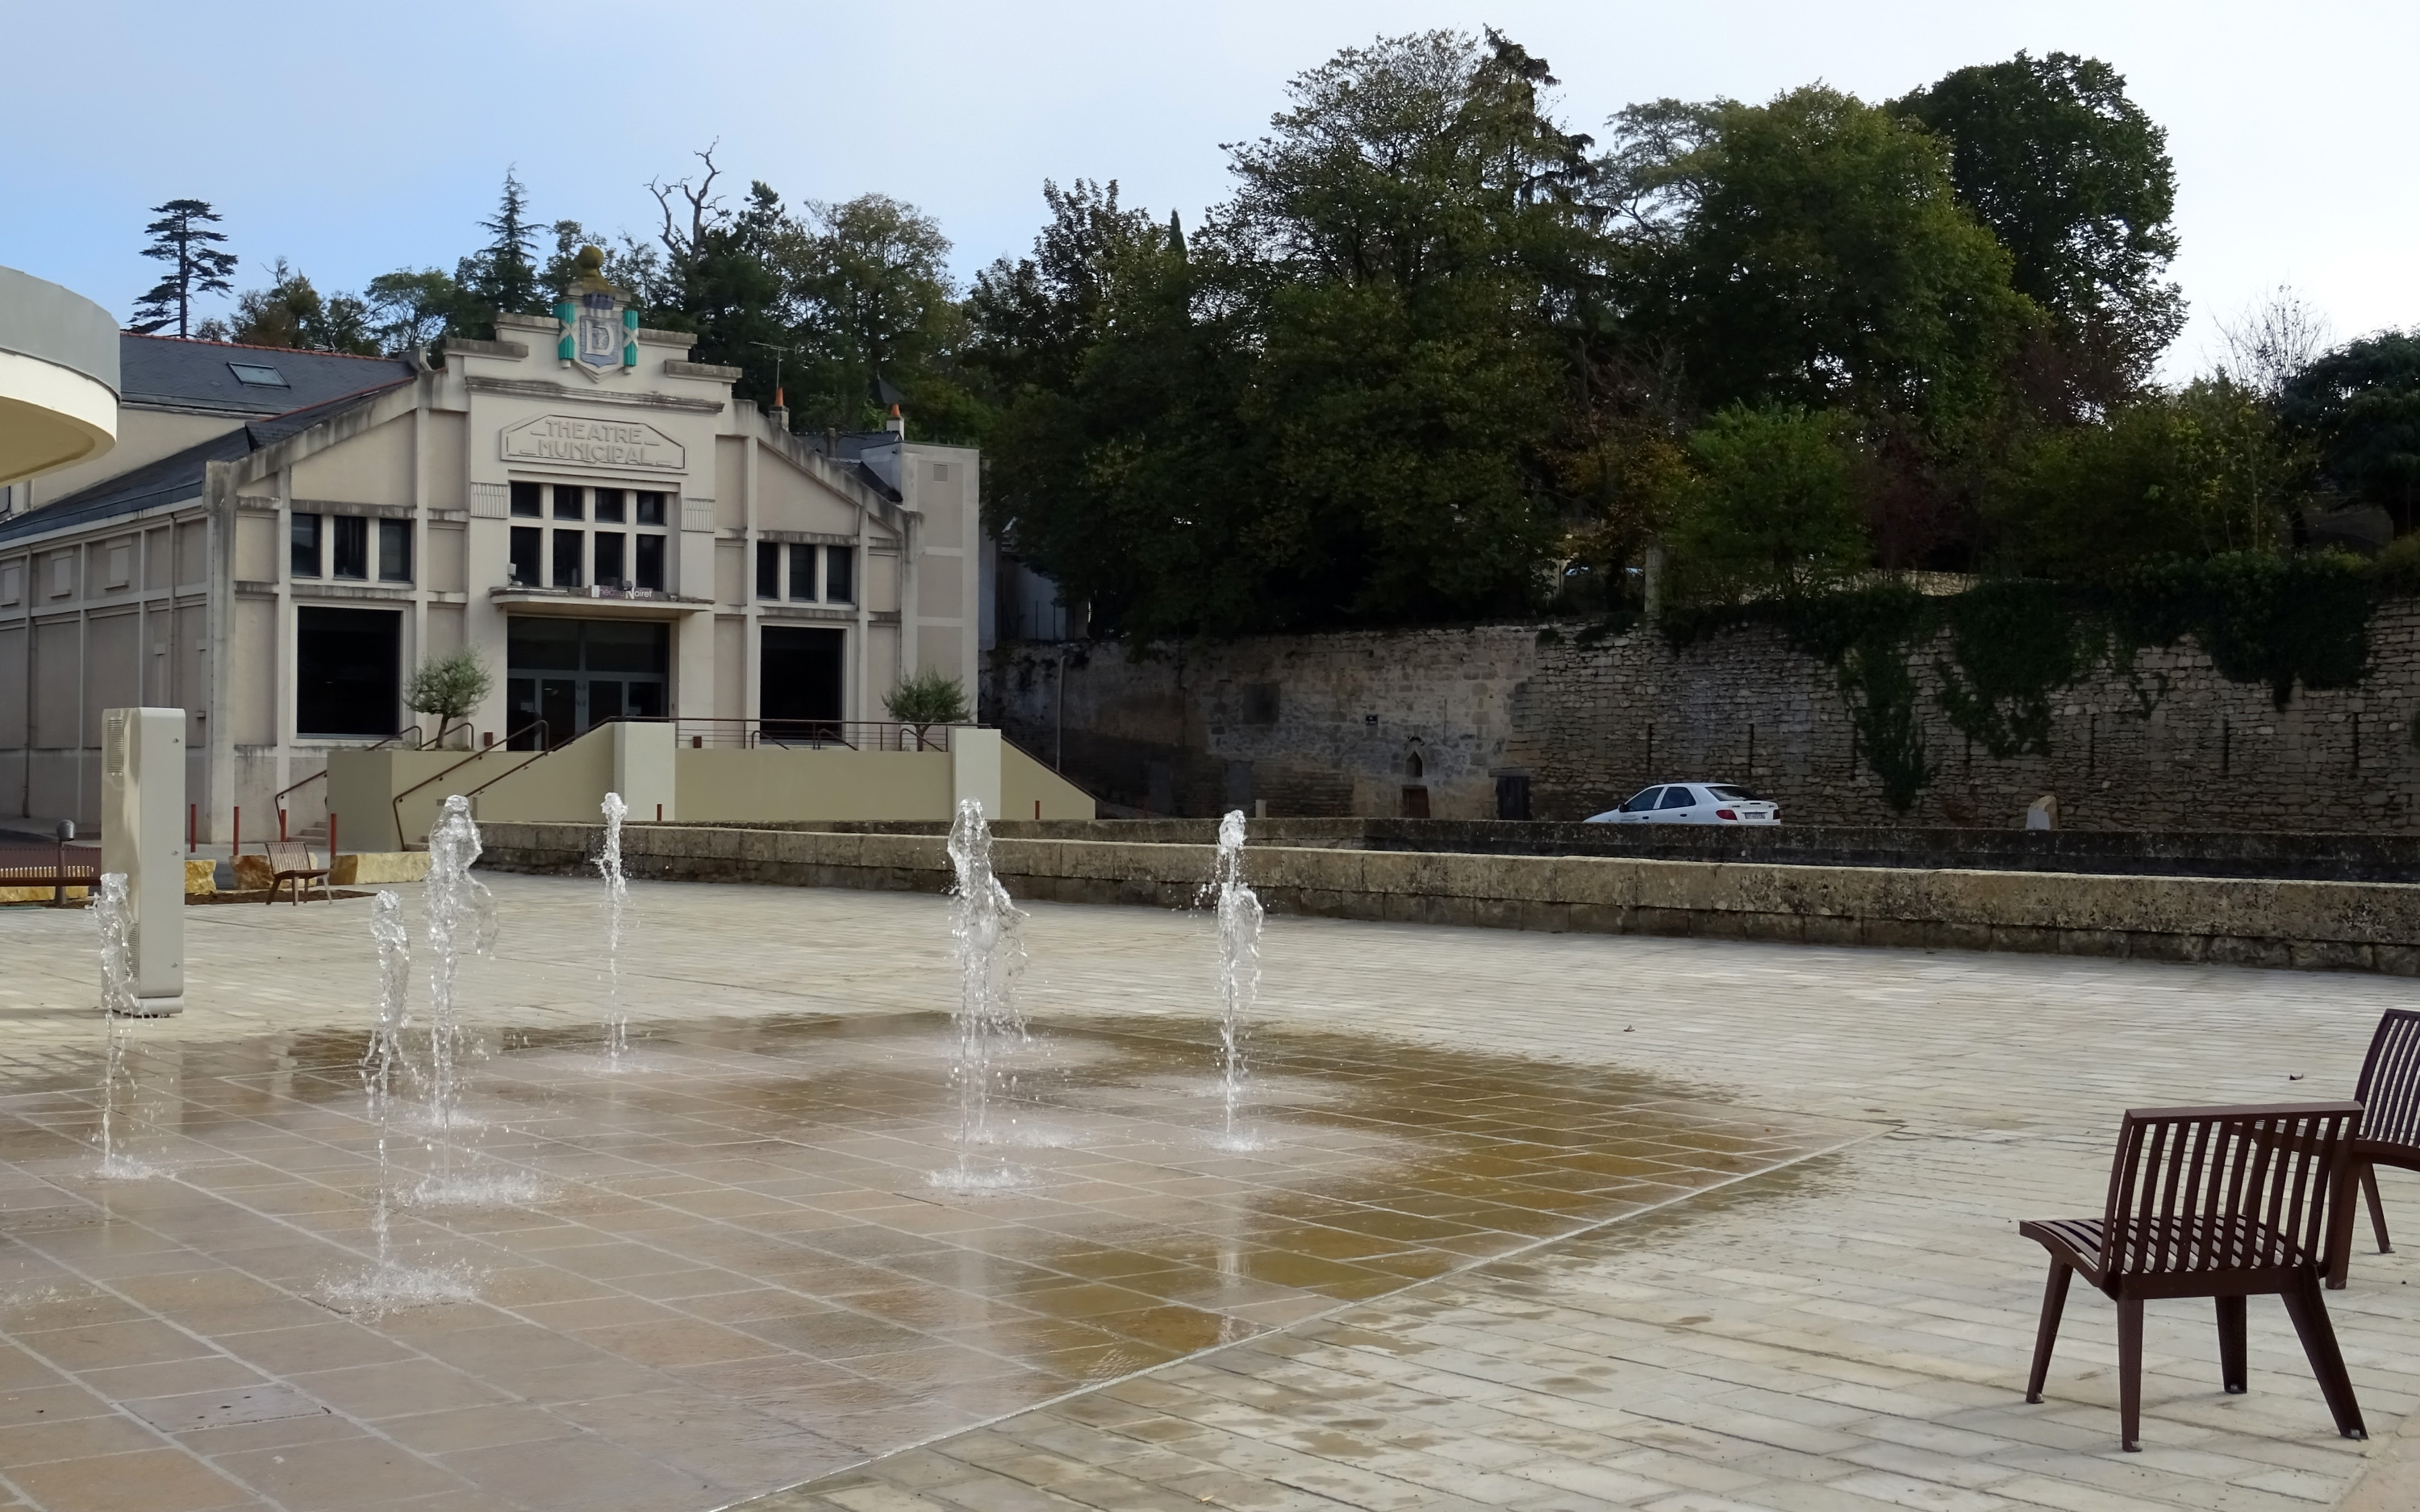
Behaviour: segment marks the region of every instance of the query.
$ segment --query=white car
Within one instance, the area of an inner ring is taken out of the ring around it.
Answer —
[[[1736,824],[1779,824],[1777,805],[1752,797],[1739,787],[1709,783],[1678,783],[1649,786],[1616,809],[1591,816],[1587,822],[1615,824],[1650,823],[1705,825]]]

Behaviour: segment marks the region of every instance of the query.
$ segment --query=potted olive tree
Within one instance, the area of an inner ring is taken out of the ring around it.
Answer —
[[[436,745],[468,749],[472,742],[468,716],[488,697],[493,687],[492,673],[476,651],[468,647],[425,659],[412,673],[407,686],[405,702],[413,712],[435,717],[439,724]]]
[[[971,717],[962,684],[935,669],[911,674],[898,682],[883,702],[892,719],[913,729],[917,750],[925,748],[931,727],[969,723]]]

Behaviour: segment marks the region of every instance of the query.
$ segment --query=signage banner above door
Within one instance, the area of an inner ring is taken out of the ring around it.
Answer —
[[[591,419],[563,415],[545,415],[516,424],[502,431],[502,455],[506,459],[674,471],[685,470],[685,448],[653,426],[633,421]]]

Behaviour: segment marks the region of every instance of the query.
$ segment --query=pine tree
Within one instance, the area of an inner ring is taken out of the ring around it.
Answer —
[[[493,313],[543,314],[551,303],[541,291],[533,252],[537,233],[527,218],[525,190],[508,168],[496,217],[478,224],[492,235],[489,244],[477,255],[472,291]]]
[[[206,227],[222,220],[208,202],[195,199],[175,199],[152,208],[157,219],[144,229],[153,239],[142,255],[171,264],[171,272],[136,302],[133,331],[152,334],[173,324],[179,338],[189,335],[192,301],[199,295],[230,292],[229,275],[237,265],[237,256],[215,246],[227,240],[224,234]]]

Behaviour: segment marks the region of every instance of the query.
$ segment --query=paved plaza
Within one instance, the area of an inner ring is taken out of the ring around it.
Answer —
[[[954,1119],[943,1022],[955,990],[943,899],[827,890],[635,884],[623,981],[638,1063],[603,1076],[599,889],[582,880],[498,876],[499,949],[463,968],[463,1000],[481,1039],[460,1131],[403,1130],[391,1191],[450,1171],[490,1200],[396,1206],[390,1240],[425,1296],[362,1296],[378,1167],[354,1072],[377,989],[366,903],[189,910],[189,1012],[129,1029],[108,1100],[87,915],[0,911],[0,1482],[25,1504],[64,1509],[628,1507],[778,1509],[1648,1507],[1654,1510],[2322,1508],[2341,1500],[2420,1402],[2420,1264],[2362,1249],[2332,1307],[2374,1440],[2338,1440],[2281,1307],[2253,1304],[2250,1395],[2223,1396],[2208,1303],[2152,1305],[2141,1455],[2117,1450],[2114,1307],[2078,1288],[2043,1405],[2021,1399],[2044,1267],[2012,1220],[2097,1211],[2123,1106],[2346,1096],[2377,1014],[2412,991],[2394,980],[2013,956],[1847,950],[1271,918],[1246,1117],[1230,1132],[1208,1087],[1213,943],[1204,918],[1138,908],[1034,907],[1023,998],[1035,1030],[981,1161],[1020,1174],[998,1191],[934,1183]],[[89,1148],[105,1102],[117,1149],[168,1175],[103,1180]],[[2412,1185],[2387,1172],[2389,1219],[2420,1225]]]

